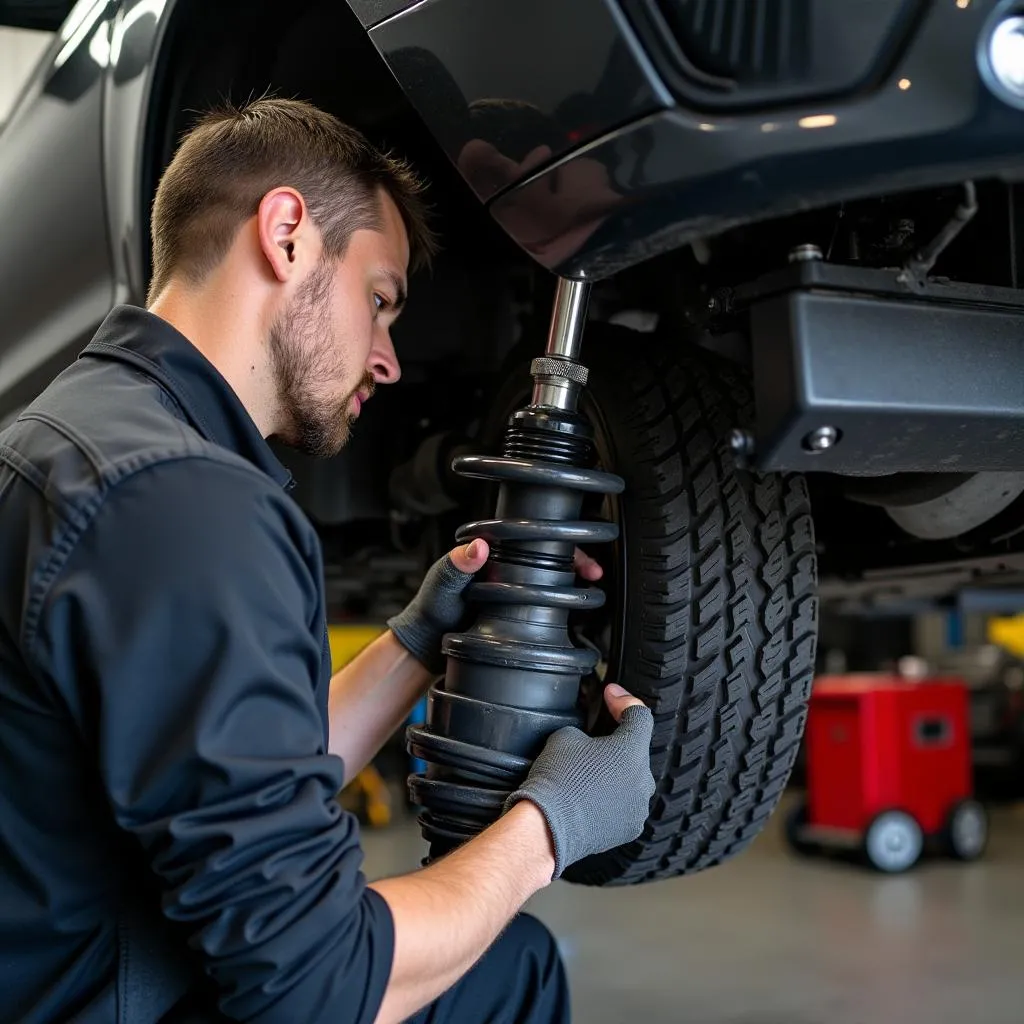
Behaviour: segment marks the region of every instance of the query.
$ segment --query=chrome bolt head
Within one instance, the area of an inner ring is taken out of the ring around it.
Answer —
[[[840,433],[834,426],[826,425],[818,428],[806,435],[802,443],[805,450],[814,453],[819,453],[832,448],[839,441]]]
[[[821,249],[817,245],[811,244],[803,244],[794,248],[789,252],[788,259],[790,263],[810,262],[814,262],[823,260],[823,254]]]

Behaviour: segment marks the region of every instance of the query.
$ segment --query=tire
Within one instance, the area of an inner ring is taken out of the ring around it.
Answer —
[[[988,843],[989,831],[988,815],[983,805],[975,799],[965,799],[954,805],[950,810],[943,836],[943,844],[948,855],[958,860],[967,862],[979,859],[984,853]]]
[[[801,856],[810,856],[817,852],[817,846],[803,838],[802,831],[808,820],[808,809],[806,801],[802,800],[798,804],[791,808],[786,815],[783,828],[786,843],[792,851]]]
[[[581,409],[594,425],[600,464],[626,478],[625,492],[612,503],[611,515],[620,525],[619,541],[592,550],[605,567],[609,643],[607,676],[644,700],[656,715],[650,760],[657,786],[643,834],[634,842],[577,863],[564,874],[568,881],[591,885],[633,884],[698,872],[739,854],[761,831],[787,783],[802,736],[814,665],[817,626],[816,559],[808,494],[802,476],[761,475],[739,468],[727,442],[731,430],[753,423],[750,383],[738,367],[709,353],[620,328],[591,323],[584,338],[582,360],[591,370]],[[505,386],[492,408],[499,424],[527,398],[529,358],[507,370]],[[613,726],[606,719],[591,730],[597,733]]]
[[[864,842],[864,851],[870,865],[882,873],[895,874],[910,870],[920,858],[925,843],[922,831],[914,816],[900,810],[889,810],[881,813],[873,819],[866,832]]]

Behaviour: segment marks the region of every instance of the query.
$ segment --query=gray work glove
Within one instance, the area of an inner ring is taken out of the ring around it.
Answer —
[[[417,594],[404,610],[386,622],[401,645],[434,674],[440,675],[445,669],[445,660],[441,652],[441,641],[444,634],[457,630],[467,614],[462,592],[487,560],[489,550],[485,541],[477,540],[460,547],[439,559],[428,571]]]
[[[620,724],[610,736],[590,737],[576,727],[564,727],[550,736],[523,784],[505,801],[505,811],[521,799],[529,799],[541,809],[552,835],[556,861],[554,879],[576,861],[632,841],[642,833],[656,785],[650,769],[650,745],[653,728],[653,713],[619,686],[606,687],[605,700]]]

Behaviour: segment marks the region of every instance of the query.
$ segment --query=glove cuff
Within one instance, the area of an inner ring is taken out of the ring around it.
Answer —
[[[533,803],[541,811],[551,835],[555,856],[555,868],[551,880],[557,880],[563,872],[575,859],[567,841],[567,834],[570,830],[566,828],[564,808],[564,798],[558,787],[548,784],[544,779],[530,779],[523,787],[513,792],[505,801],[503,811],[506,812],[517,803],[525,799]]]
[[[445,672],[446,660],[439,650],[439,640],[434,631],[426,628],[414,617],[404,611],[386,620],[386,624],[400,644],[429,671],[438,676]]]

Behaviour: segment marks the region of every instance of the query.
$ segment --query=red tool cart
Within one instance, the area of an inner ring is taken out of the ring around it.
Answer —
[[[928,840],[936,840],[946,853],[962,860],[974,860],[983,853],[989,832],[986,811],[973,797],[967,690],[963,682],[951,679],[910,681],[888,675],[821,677],[814,682],[806,734],[807,798],[787,818],[786,834],[791,846],[803,854],[830,847],[861,850],[876,869],[893,873],[909,870],[918,860]]]

